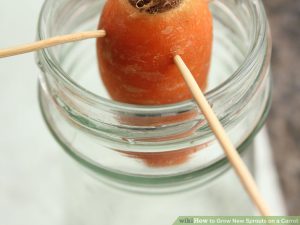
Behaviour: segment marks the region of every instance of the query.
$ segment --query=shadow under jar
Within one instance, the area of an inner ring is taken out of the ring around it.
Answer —
[[[41,108],[45,120],[52,134],[67,154],[65,162],[66,179],[65,210],[66,224],[75,225],[117,224],[132,225],[163,225],[172,224],[179,215],[253,215],[256,211],[239,182],[200,111],[192,100],[170,105],[152,106],[143,106],[124,104],[111,100],[107,94],[98,73],[95,39],[45,49],[37,53],[37,62],[41,69],[39,95]],[[214,19],[214,42],[208,89],[206,95],[218,117],[249,167],[253,169],[253,139],[264,123],[270,104],[270,78],[269,74],[271,42],[267,20],[261,0],[217,0],[209,2]],[[40,16],[37,38],[42,39],[57,35],[95,29],[105,0],[46,0]]]

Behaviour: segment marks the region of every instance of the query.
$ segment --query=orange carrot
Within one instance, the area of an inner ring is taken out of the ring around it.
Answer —
[[[212,44],[212,16],[209,10],[208,0],[107,0],[99,24],[100,29],[105,29],[107,33],[106,37],[97,41],[97,50],[100,73],[103,81],[111,97],[115,100],[126,103],[145,105],[154,105],[175,103],[192,98],[188,88],[173,61],[174,55],[179,54],[184,60],[194,75],[200,87],[204,90],[207,85],[207,79],[210,63]],[[169,162],[183,163],[195,149],[186,149],[176,154],[176,161],[173,154],[169,154]],[[151,157],[151,164],[163,166],[163,158]],[[149,162],[149,155],[140,155],[136,156]],[[157,163],[153,162],[157,159]]]
[[[107,32],[106,38],[99,39],[97,44],[99,64],[102,78],[112,98],[121,102],[146,105],[155,105],[180,102],[191,98],[191,95],[173,61],[173,56],[178,53],[185,61],[191,70],[201,88],[205,90],[207,82],[207,76],[210,64],[211,51],[212,45],[212,17],[209,10],[207,0],[178,0],[178,5],[164,12],[150,13],[144,10],[139,10],[131,4],[132,0],[108,0],[103,11],[99,25],[99,28],[104,28]],[[153,2],[169,2],[166,0],[157,0]]]

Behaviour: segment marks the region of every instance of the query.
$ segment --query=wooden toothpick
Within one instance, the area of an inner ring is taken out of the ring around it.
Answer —
[[[66,43],[83,40],[87,39],[104,37],[106,34],[105,30],[96,30],[94,31],[81,32],[77,33],[64,35],[50,38],[32,43],[19,46],[0,50],[0,58],[2,58],[17,55],[26,53],[39,50],[41,49],[50,47]]]
[[[239,178],[245,189],[254,203],[257,207],[260,212],[262,216],[269,216],[271,215],[268,208],[259,191],[255,181],[248,169],[235,148],[231,142],[225,130],[218,119],[205,97],[203,93],[199,87],[192,74],[180,56],[177,55],[174,57],[174,61],[181,73],[184,78],[186,83],[198,105],[206,119],[209,125],[223,149],[228,159],[232,165]]]

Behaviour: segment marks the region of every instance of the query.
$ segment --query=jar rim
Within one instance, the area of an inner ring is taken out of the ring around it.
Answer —
[[[60,78],[62,82],[74,92],[78,94],[89,102],[96,106],[107,107],[113,110],[125,112],[132,112],[157,113],[161,114],[167,112],[181,111],[197,107],[193,99],[188,100],[173,104],[155,105],[138,105],[119,102],[111,99],[108,99],[94,93],[75,82],[61,66],[49,49],[45,48],[38,53],[38,57],[42,57],[49,66],[50,69]],[[265,16],[261,0],[247,0],[253,4],[254,8],[252,12],[254,21],[250,21],[256,25],[256,31],[255,38],[252,42],[248,53],[243,61],[235,71],[224,81],[209,91],[204,93],[209,102],[213,99],[224,94],[225,91],[241,77],[242,77],[248,73],[248,68],[251,68],[255,62],[255,58],[260,52],[266,38],[267,28],[266,20],[264,20]],[[49,0],[45,0],[39,16],[37,36],[40,41],[48,37],[43,33],[42,16],[50,1]],[[256,18],[260,21],[255,21]]]

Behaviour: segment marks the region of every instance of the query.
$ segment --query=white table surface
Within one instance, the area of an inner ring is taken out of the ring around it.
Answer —
[[[0,59],[0,174],[0,225],[57,225],[62,224],[62,191],[63,179],[61,171],[61,152],[44,124],[38,105],[37,96],[37,77],[39,70],[35,65],[33,53],[10,58]],[[36,29],[39,11],[43,2],[42,0],[0,0],[1,4],[0,11],[0,48],[31,41],[35,39]],[[278,185],[266,132],[264,131],[259,135],[256,145],[261,151],[257,151],[257,167],[264,172],[259,174],[258,181],[263,193],[277,215],[284,215],[284,208],[280,189]]]
[[[0,225],[23,225],[28,224],[35,225],[53,225],[58,224],[61,217],[62,210],[58,207],[61,200],[60,195],[61,191],[60,154],[59,148],[50,135],[42,119],[37,100],[37,77],[39,70],[35,65],[33,53],[26,55],[4,59],[0,59],[0,163]],[[0,0],[1,5],[0,10],[0,48],[6,47],[21,43],[30,42],[35,39],[39,11],[43,2],[42,0]]]

